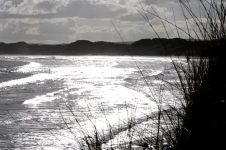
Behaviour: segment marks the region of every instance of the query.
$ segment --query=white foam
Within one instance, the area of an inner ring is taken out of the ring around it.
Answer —
[[[41,71],[43,70],[43,66],[39,63],[34,62],[30,62],[29,64],[22,66],[21,66],[17,68],[17,72],[27,73]]]
[[[23,102],[24,105],[30,105],[34,106],[39,105],[46,102],[50,102],[55,100],[58,99],[63,99],[64,96],[67,96],[67,93],[64,92],[68,91],[68,88],[64,88],[66,89],[62,89],[54,92],[48,93],[44,95],[40,95],[35,97],[36,98],[29,99]]]
[[[158,69],[160,70],[152,70],[152,72],[148,75],[152,76],[155,76],[160,74],[163,73],[163,69]]]
[[[97,116],[99,117],[94,119],[90,118],[89,117],[89,121],[88,121],[84,122],[83,126],[85,130],[88,130],[88,133],[93,133],[93,123],[100,130],[107,131],[109,126],[110,125],[116,127],[125,124],[126,121],[131,118],[138,119],[144,117],[148,115],[152,112],[157,110],[157,105],[156,103],[152,101],[143,94],[128,88],[121,86],[105,86],[103,87],[95,90],[91,92],[91,98],[93,94],[95,97],[99,97],[99,99],[95,100],[87,98],[79,98],[81,99],[77,100],[77,104],[81,107],[89,108],[88,109],[88,110],[94,117]],[[112,108],[112,112],[107,109],[105,109],[109,107]],[[89,122],[91,119],[92,123],[90,122]],[[97,131],[100,132],[102,131]]]
[[[40,96],[36,96],[35,98],[24,101],[23,104],[28,105],[38,105],[45,102],[49,102],[54,100],[58,98],[60,98],[60,96],[55,96],[51,95],[55,93],[53,93],[48,93],[50,94]]]
[[[0,83],[0,88],[3,88],[15,86],[22,85],[30,83],[34,83],[38,81],[49,80],[47,79],[52,79],[56,78],[51,74],[43,73],[34,75],[24,78],[20,79],[12,80],[5,82]]]

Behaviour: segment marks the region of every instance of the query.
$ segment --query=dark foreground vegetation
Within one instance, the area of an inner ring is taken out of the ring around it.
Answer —
[[[146,56],[150,55],[155,56],[170,56],[174,55],[176,56],[197,55],[207,55],[208,51],[205,47],[209,41],[194,41],[177,38],[171,39],[160,39],[154,38],[156,39],[144,39],[131,43],[120,43],[102,42],[104,41],[98,42],[91,42],[86,40],[82,40],[78,41],[68,44],[50,45],[40,44],[29,44],[24,42],[12,43],[0,43],[0,54],[8,54],[31,55],[135,55]],[[194,47],[197,47],[198,44],[200,48],[194,51]]]
[[[226,42],[226,5],[225,1],[219,0],[214,1],[204,0],[199,0],[195,1],[199,4],[199,11],[194,10],[191,6],[192,1],[183,0],[179,0],[184,18],[186,29],[177,26],[176,22],[171,22],[163,18],[154,11],[153,12],[142,10],[146,13],[144,16],[150,15],[155,16],[162,22],[163,26],[172,25],[176,30],[180,38],[179,32],[186,34],[189,38],[189,39],[198,40],[195,45],[189,47],[192,54],[186,54],[186,65],[184,64],[173,61],[173,64],[178,76],[180,82],[175,84],[169,84],[169,87],[174,87],[180,91],[181,95],[183,95],[182,99],[178,99],[181,103],[181,109],[171,108],[170,112],[159,109],[159,120],[165,116],[169,116],[169,120],[173,120],[171,116],[176,116],[177,120],[176,123],[170,123],[174,126],[172,128],[164,131],[163,137],[168,138],[168,143],[170,143],[175,150],[202,150],[225,149],[224,141],[226,140],[226,70],[224,69],[226,64],[225,58]],[[200,55],[193,55],[195,53],[192,52],[201,52]],[[159,127],[161,131],[162,124],[159,122]],[[154,31],[154,26],[150,25]],[[189,57],[192,55],[196,57]],[[166,30],[165,29],[167,35],[167,28]]]
[[[226,48],[226,40],[212,40],[208,45],[208,51],[213,52],[207,57],[201,57],[194,59],[187,59],[188,67],[185,67],[179,64],[174,63],[178,76],[180,80],[180,86],[185,102],[182,120],[183,125],[181,129],[175,149],[181,150],[200,149],[220,149],[225,147],[224,142],[226,140],[225,136],[226,132],[226,121],[225,117],[226,111],[226,70],[222,68],[224,68],[226,63],[225,61],[224,52]]]

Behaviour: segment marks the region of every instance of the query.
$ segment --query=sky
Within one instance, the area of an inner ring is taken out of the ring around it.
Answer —
[[[69,43],[78,40],[103,41],[118,42],[123,41],[133,41],[145,38],[152,38],[156,36],[148,24],[140,14],[139,12],[144,8],[145,10],[154,9],[161,16],[163,16],[169,19],[173,19],[173,13],[176,17],[179,24],[180,22],[180,8],[176,0],[0,0],[0,42],[5,42],[9,43],[12,42],[25,41],[29,43],[46,43],[50,44],[63,43]],[[153,24],[156,30],[162,37],[166,36],[160,21],[158,21],[154,16],[149,16],[149,22]],[[173,33],[171,33],[171,34],[173,38]],[[118,31],[120,35],[119,37]]]

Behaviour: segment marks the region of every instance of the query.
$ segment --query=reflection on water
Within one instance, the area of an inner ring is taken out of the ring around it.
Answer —
[[[99,56],[77,56],[73,57],[57,56],[52,57],[44,56],[0,56],[0,60],[7,61],[24,61],[29,63],[23,66],[16,67],[15,72],[24,73],[30,73],[30,76],[0,83],[1,100],[0,103],[0,149],[55,149],[78,149],[79,145],[79,141],[84,135],[84,133],[92,133],[94,129],[93,125],[97,126],[97,130],[101,132],[107,132],[110,124],[115,128],[121,128],[130,117],[136,120],[146,117],[156,110],[157,105],[152,96],[150,90],[157,91],[157,84],[162,83],[155,77],[163,73],[165,66],[170,66],[170,60],[166,58],[156,57],[121,57]],[[148,87],[144,77],[152,86]],[[141,70],[143,75],[139,74]]]

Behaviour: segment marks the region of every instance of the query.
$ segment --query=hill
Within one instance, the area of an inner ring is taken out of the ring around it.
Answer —
[[[49,44],[29,44],[25,42],[9,43],[0,43],[0,54],[5,54],[38,55],[135,55],[146,56],[150,55],[155,56],[163,56],[174,55],[178,56],[190,54],[188,55],[201,55],[205,54],[202,49],[204,45],[204,41],[201,47],[199,41],[192,41],[176,38],[178,39],[143,39],[130,43],[117,43],[100,41],[96,42],[93,42],[85,40],[81,40],[67,44],[47,45]],[[191,51],[195,45],[199,45],[199,49],[195,51]]]

